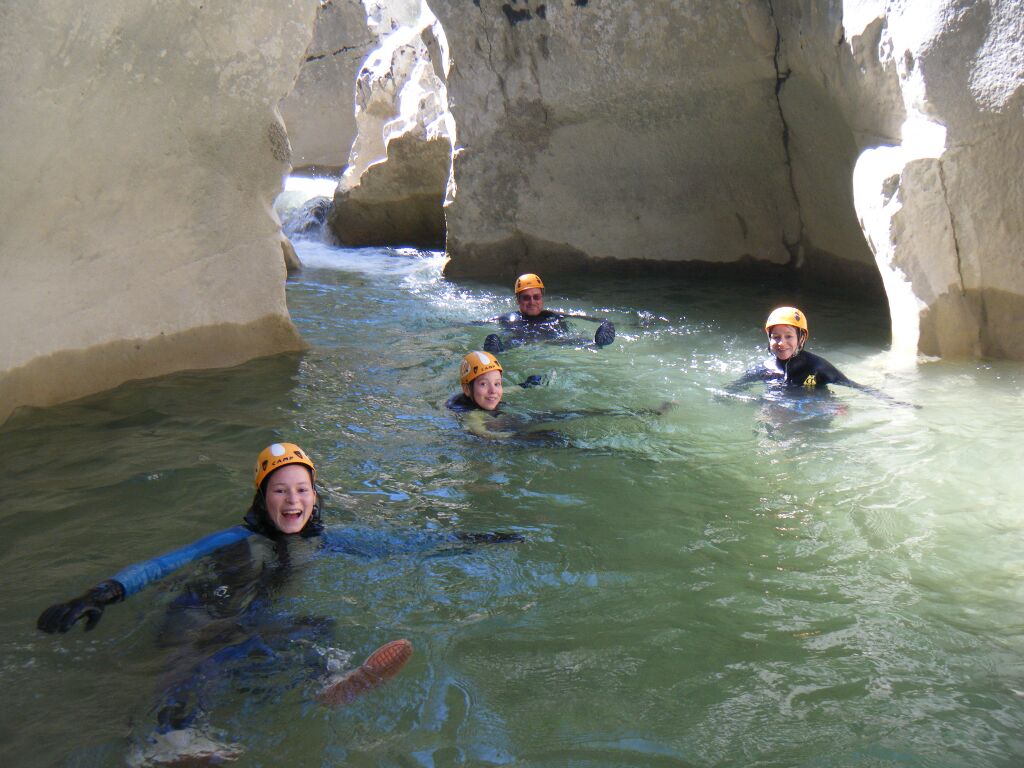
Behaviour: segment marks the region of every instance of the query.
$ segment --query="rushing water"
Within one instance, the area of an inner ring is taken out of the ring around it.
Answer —
[[[284,652],[276,662],[227,674],[207,701],[210,731],[245,746],[241,765],[450,766],[1016,766],[1024,759],[1024,512],[1020,500],[1024,462],[1024,368],[1018,364],[929,362],[910,369],[889,364],[885,308],[734,283],[550,278],[549,305],[613,318],[619,338],[605,350],[538,345],[504,354],[507,381],[545,374],[546,387],[506,389],[508,401],[540,411],[604,409],[609,413],[560,423],[564,445],[487,441],[467,435],[443,402],[456,388],[457,360],[490,330],[469,323],[512,308],[508,286],[442,280],[439,256],[339,250],[304,243],[305,272],[288,285],[291,314],[313,348],[301,355],[258,360],[232,370],[186,373],[134,384],[63,407],[21,412],[0,430],[5,496],[0,564],[0,680],[6,702],[0,737],[4,766],[118,766],[151,729],[168,652],[160,643],[161,619],[184,583],[208,571],[202,562],[108,610],[96,630],[48,637],[33,628],[42,607],[71,597],[123,567],[237,522],[251,496],[251,465],[256,452],[273,439],[292,439],[317,458],[330,525],[358,522],[377,529],[519,530],[523,544],[370,557],[339,554],[310,562],[278,593],[276,611],[337,620],[322,659],[349,665],[389,638],[408,637],[417,651],[401,676],[343,709],[329,710],[312,702],[317,683],[304,654]],[[853,378],[922,407],[897,407],[843,387],[812,408],[768,400],[754,387],[745,399],[722,397],[717,390],[764,353],[760,322],[774,303],[796,301],[810,313],[812,348]],[[644,412],[667,401],[677,404],[660,417]]]

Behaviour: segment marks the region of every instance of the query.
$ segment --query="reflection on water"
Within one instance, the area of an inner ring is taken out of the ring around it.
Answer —
[[[514,349],[501,357],[510,380],[543,374],[546,387],[506,390],[516,408],[549,413],[609,410],[627,413],[558,422],[566,439],[555,446],[481,440],[466,434],[444,401],[457,389],[457,360],[490,330],[468,323],[512,309],[509,285],[445,282],[438,256],[298,244],[307,270],[289,284],[289,308],[312,350],[220,371],[186,373],[140,383],[59,408],[21,412],[2,429],[4,477],[0,680],[10,702],[0,732],[8,765],[122,765],[131,735],[146,731],[166,663],[157,634],[168,606],[201,564],[108,610],[97,630],[54,638],[35,632],[34,619],[46,604],[73,596],[124,566],[238,521],[250,498],[251,457],[271,439],[292,438],[314,454],[327,494],[326,522],[455,530],[516,528],[529,534],[521,545],[376,557],[340,554],[300,568],[279,599],[282,612],[333,619],[324,658],[357,659],[392,637],[409,637],[418,651],[398,679],[345,709],[331,712],[313,703],[308,671],[295,662],[233,676],[212,696],[209,721],[245,747],[249,764],[456,765],[1012,766],[1024,756],[1024,536],[1019,469],[1024,463],[1024,369],[1017,364],[930,363],[908,370],[888,360],[885,308],[726,283],[552,278],[548,306],[613,319],[618,339],[604,351],[541,344]],[[831,396],[787,401],[751,388],[744,397],[721,398],[721,388],[764,354],[760,322],[781,299],[804,307],[812,321],[811,348],[856,380],[923,407],[899,408],[838,386]],[[658,417],[642,414],[669,399],[678,405]]]

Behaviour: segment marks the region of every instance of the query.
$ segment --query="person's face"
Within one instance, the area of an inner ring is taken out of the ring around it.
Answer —
[[[517,302],[522,315],[531,317],[539,314],[544,310],[543,295],[543,290],[539,288],[532,288],[521,291],[517,295]]]
[[[800,345],[801,331],[793,326],[785,325],[773,325],[769,330],[769,340],[770,350],[777,359],[785,361],[791,358],[800,351]]]
[[[469,384],[469,394],[474,403],[484,410],[491,411],[497,408],[501,401],[503,392],[502,373],[496,369],[480,375]]]
[[[316,495],[309,470],[305,466],[298,464],[288,464],[276,470],[268,478],[265,494],[268,516],[275,527],[282,533],[291,534],[301,532],[311,517],[316,500]]]

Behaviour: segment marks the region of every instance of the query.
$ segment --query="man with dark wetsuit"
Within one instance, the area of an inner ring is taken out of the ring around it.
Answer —
[[[519,311],[505,314],[493,319],[512,333],[511,343],[515,345],[533,341],[545,341],[563,339],[570,331],[564,319],[572,317],[599,323],[593,342],[599,348],[614,342],[615,332],[613,324],[609,321],[582,315],[568,315],[544,308],[544,285],[538,274],[526,273],[517,278],[514,288]],[[505,346],[497,334],[489,334],[485,340],[484,349],[492,354],[504,351]]]
[[[901,404],[879,390],[855,382],[846,376],[827,360],[803,349],[809,335],[806,314],[794,307],[781,307],[773,310],[764,324],[773,357],[757,368],[749,371],[726,387],[727,391],[734,391],[757,381],[782,384],[787,388],[811,390],[826,388],[828,384],[837,384],[854,388],[880,398]]]

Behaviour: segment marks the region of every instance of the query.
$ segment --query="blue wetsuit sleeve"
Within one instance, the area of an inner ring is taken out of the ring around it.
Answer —
[[[243,526],[234,526],[225,530],[204,537],[188,545],[148,560],[124,568],[111,578],[123,585],[125,597],[136,593],[152,582],[160,579],[188,563],[217,550],[243,540],[253,535],[253,531]]]

